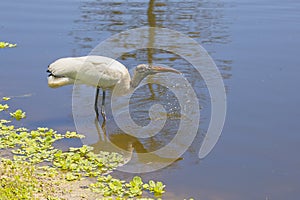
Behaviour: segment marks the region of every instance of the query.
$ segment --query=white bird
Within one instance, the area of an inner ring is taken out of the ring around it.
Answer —
[[[158,73],[164,72],[181,73],[175,69],[156,66],[145,64],[141,64],[136,67],[133,76],[131,80],[130,75],[126,67],[118,61],[111,58],[100,56],[84,56],[82,57],[74,57],[62,58],[57,60],[48,66],[47,72],[49,72],[48,81],[48,86],[52,88],[60,87],[65,85],[77,83],[89,85],[96,87],[96,92],[94,108],[95,109],[97,120],[99,116],[97,103],[98,101],[99,91],[100,87],[103,90],[101,111],[104,121],[106,120],[105,109],[104,111],[105,99],[105,91],[108,89],[113,89],[117,84],[120,90],[123,94],[127,94],[133,91],[146,76]]]

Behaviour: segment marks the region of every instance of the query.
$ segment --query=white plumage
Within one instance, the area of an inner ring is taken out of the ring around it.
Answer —
[[[130,78],[128,71],[124,65],[117,61],[111,58],[100,56],[85,56],[83,57],[74,57],[62,58],[57,60],[49,65],[48,69],[51,74],[48,79],[48,83],[50,87],[59,87],[68,84],[73,84],[76,79],[80,83],[102,88],[110,88],[117,84],[121,80]]]
[[[85,56],[81,57],[74,57],[62,58],[57,60],[49,65],[47,73],[49,71],[48,83],[49,87],[54,88],[60,87],[65,85],[77,83],[89,85],[93,86],[97,88],[95,102],[95,110],[98,119],[98,109],[97,105],[99,90],[101,87],[103,91],[101,113],[105,121],[104,103],[105,99],[105,90],[111,89],[118,84],[119,88],[121,88],[121,93],[128,93],[132,90],[147,76],[153,74],[164,72],[181,73],[176,70],[171,68],[166,68],[162,67],[143,64],[139,65],[135,68],[132,80],[128,71],[126,67],[118,61],[111,58],[100,56]]]

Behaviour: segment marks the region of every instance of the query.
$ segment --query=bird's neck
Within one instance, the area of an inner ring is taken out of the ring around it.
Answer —
[[[134,74],[130,82],[130,89],[135,89],[140,83],[147,75],[146,74],[134,73]]]
[[[122,79],[115,85],[113,91],[114,89],[114,94],[118,96],[121,95],[121,96],[124,95],[129,94],[135,89],[132,86],[132,81],[130,77],[129,73],[125,75],[124,75]]]
[[[141,74],[137,73],[135,73],[132,78],[132,80],[129,75],[129,74],[124,77],[123,78],[114,88],[115,92],[115,94],[124,95],[132,93],[134,90],[146,76],[146,75]]]

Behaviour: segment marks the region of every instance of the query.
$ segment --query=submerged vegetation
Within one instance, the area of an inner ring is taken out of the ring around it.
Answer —
[[[68,196],[72,189],[68,186],[93,177],[97,178],[89,180],[93,183],[87,185],[86,189],[94,195],[92,199],[148,199],[159,198],[164,192],[165,185],[161,182],[150,181],[146,183],[138,176],[127,182],[113,177],[108,173],[124,163],[121,155],[117,153],[105,152],[94,153],[92,147],[84,145],[79,148],[70,148],[67,152],[54,147],[55,142],[62,139],[77,138],[81,138],[85,136],[72,132],[68,132],[61,134],[50,128],[38,128],[35,130],[29,130],[23,126],[18,128],[13,125],[13,120],[20,120],[26,117],[26,113],[19,109],[13,112],[9,112],[9,106],[6,102],[11,98],[3,97],[0,103],[0,112],[1,116],[8,116],[0,118],[0,182],[0,199],[8,200],[17,199],[47,199],[51,200],[62,199],[69,199]],[[142,198],[143,195],[150,196],[151,194],[155,195],[151,198]],[[81,194],[82,198],[89,199],[89,196],[83,196],[86,194]]]

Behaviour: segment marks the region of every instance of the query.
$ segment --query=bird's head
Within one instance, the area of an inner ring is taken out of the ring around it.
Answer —
[[[146,76],[151,75],[158,73],[161,73],[168,72],[180,74],[180,72],[172,68],[167,68],[159,66],[149,65],[151,64],[140,64],[135,68],[134,75],[133,79],[131,83],[131,86],[135,88]]]

